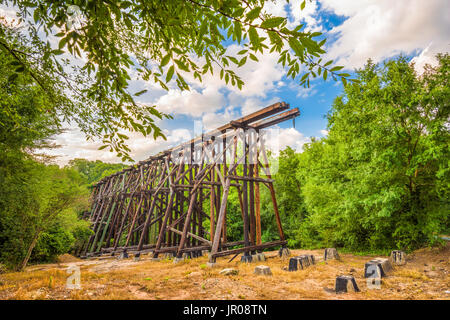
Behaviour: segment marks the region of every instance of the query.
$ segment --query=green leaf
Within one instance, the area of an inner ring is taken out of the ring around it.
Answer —
[[[167,65],[170,60],[170,56],[171,58],[170,54],[168,54],[162,58],[160,65],[162,67],[166,65]]]
[[[63,38],[59,41],[59,46],[58,44],[59,49],[62,49],[64,47],[68,40],[68,37],[67,36]]]
[[[343,66],[336,66],[330,69],[331,72],[332,70],[332,72],[340,70],[344,68]]]
[[[301,4],[301,10],[303,10],[304,9],[306,4],[306,0],[304,0]]]
[[[251,53],[249,55],[251,59],[258,62],[259,61],[255,55]]]
[[[290,37],[288,42],[290,46],[294,51],[297,56],[303,56],[303,48],[304,48],[296,38],[292,37]]]
[[[199,30],[199,36],[200,38],[207,33],[208,27],[208,21],[205,17],[202,22]]]
[[[249,36],[251,44],[256,47],[259,47],[260,43],[258,34],[255,28],[254,27],[250,27],[249,32]]]
[[[172,79],[174,72],[174,65],[171,65],[166,76],[166,83],[167,83]]]
[[[149,90],[145,89],[143,90],[142,90],[134,94],[135,96],[139,96],[147,92]]]
[[[259,15],[262,9],[262,7],[257,7],[253,9],[248,13],[247,12],[246,19],[247,21],[251,21],[257,18]]]
[[[64,51],[59,49],[55,49],[57,50],[52,50],[51,53],[55,55],[59,55],[64,54]]]
[[[277,27],[285,21],[285,18],[281,17],[273,17],[275,18],[271,18],[264,21],[263,22],[261,25],[262,28],[273,28]]]

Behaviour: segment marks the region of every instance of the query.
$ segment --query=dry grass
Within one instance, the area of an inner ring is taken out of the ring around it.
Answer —
[[[364,264],[374,256],[356,256],[349,254],[341,254],[341,260],[322,262],[322,251],[292,250],[291,255],[314,254],[319,261],[316,265],[296,272],[285,271],[289,261],[278,258],[276,251],[266,253],[267,261],[245,264],[235,261],[228,263],[228,258],[218,259],[216,268],[206,268],[207,257],[202,257],[175,264],[170,259],[153,263],[148,256],[135,263],[131,258],[123,260],[107,259],[81,260],[63,257],[58,264],[41,265],[28,268],[25,272],[0,274],[0,299],[174,299],[296,299],[450,299],[450,295],[444,292],[450,289],[449,271],[450,267],[450,245],[443,249],[421,249],[408,256],[407,265],[397,267],[383,281],[380,290],[368,289],[363,275]],[[361,292],[336,295],[332,292],[336,276],[350,273],[355,277]],[[81,290],[66,290],[67,275],[66,270],[69,265],[79,265],[81,270]],[[270,266],[273,276],[254,276],[254,267],[261,264]],[[218,274],[222,269],[232,267],[239,270],[238,276],[226,276]]]

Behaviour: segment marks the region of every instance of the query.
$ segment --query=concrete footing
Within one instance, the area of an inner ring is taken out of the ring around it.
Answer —
[[[272,275],[272,273],[270,269],[270,267],[262,265],[255,267],[254,274],[259,275]]]
[[[296,257],[290,258],[289,263],[288,271],[295,271],[305,269],[305,268],[315,264],[315,259],[313,255],[301,255]]]
[[[247,255],[243,254],[245,255],[241,256],[241,262],[246,263],[251,263],[252,261],[252,257],[251,255]]]
[[[278,253],[279,257],[284,258],[288,258],[290,255],[290,250],[288,248],[284,247],[280,248]]]
[[[173,263],[176,264],[184,261],[186,259],[183,257],[180,258],[176,257],[173,259]]]
[[[390,260],[391,264],[396,265],[405,265],[406,263],[406,255],[403,251],[397,250],[395,250],[391,252],[389,260]]]
[[[334,248],[326,248],[324,252],[324,261],[336,259],[336,260],[340,260],[340,257],[336,249]]]
[[[166,259],[170,259],[174,258],[174,254],[171,252],[166,252],[168,253],[164,253],[163,258]]]
[[[213,262],[207,262],[206,265],[208,268],[213,268],[217,266],[217,263]]]
[[[261,261],[265,261],[266,259],[266,258],[264,254],[265,253],[256,253],[251,256],[252,258],[252,262]]]
[[[182,254],[182,258],[185,259],[191,259],[192,255],[191,256],[191,252],[186,252]]]
[[[129,256],[126,250],[122,252],[117,256],[118,261],[119,260],[129,258]]]
[[[379,278],[384,277],[392,270],[392,266],[388,258],[377,258],[365,263],[364,273],[364,277],[367,278]]]
[[[335,292],[338,293],[358,292],[360,291],[357,285],[355,278],[352,276],[348,276],[342,275],[344,276],[338,276],[336,279],[335,288]]]

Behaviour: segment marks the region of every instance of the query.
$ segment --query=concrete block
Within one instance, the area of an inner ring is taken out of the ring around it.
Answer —
[[[340,257],[336,249],[334,248],[326,248],[324,252],[324,261],[336,259],[336,260],[340,260]]]
[[[379,278],[384,277],[392,270],[392,266],[388,258],[377,258],[370,261],[365,264],[364,275],[365,278]]]
[[[164,252],[163,259],[170,259],[174,258],[174,253],[170,252],[166,252],[165,254]]]
[[[245,254],[241,256],[241,262],[246,263],[250,263],[254,260],[252,260],[252,256],[250,255],[245,255]]]
[[[405,265],[406,263],[406,255],[403,251],[397,250],[395,250],[391,252],[390,256],[390,260],[391,264],[396,265]]]
[[[264,253],[259,253],[257,254],[258,256],[259,261],[266,261],[266,257]]]
[[[348,276],[342,275],[344,276],[338,276],[336,279],[335,288],[335,292],[338,293],[358,292],[360,291],[357,285],[356,281],[353,276]]]
[[[186,252],[182,254],[182,258],[185,259],[191,259],[192,257],[192,256],[191,252]]]
[[[121,252],[117,258],[119,260],[125,259],[130,257],[129,256],[126,250],[123,250],[125,251]]]
[[[315,260],[313,255],[301,255],[296,257],[291,258],[290,257],[288,270],[291,271],[296,271],[300,269],[303,269],[311,265],[315,264]]]
[[[180,258],[176,257],[173,259],[173,263],[176,264],[184,261],[186,259],[182,257]]]
[[[286,258],[290,256],[290,250],[288,248],[284,247],[283,249],[283,247],[279,249],[279,254],[278,252],[279,257],[284,258]]]
[[[272,273],[269,267],[267,266],[262,265],[255,267],[254,274],[259,275],[272,275]]]

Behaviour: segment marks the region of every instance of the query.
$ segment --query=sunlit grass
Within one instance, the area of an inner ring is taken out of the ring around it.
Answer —
[[[293,272],[287,271],[288,259],[280,259],[275,251],[266,253],[267,261],[241,264],[237,258],[230,263],[228,257],[218,259],[215,268],[206,267],[207,260],[206,256],[174,263],[170,260],[152,261],[147,257],[136,263],[132,258],[123,260],[110,259],[98,260],[86,260],[75,263],[81,266],[81,290],[70,290],[66,288],[68,262],[57,265],[41,265],[39,271],[34,267],[24,272],[7,273],[0,276],[0,299],[165,299],[297,299],[450,299],[442,292],[450,285],[448,277],[430,279],[424,272],[424,261],[428,262],[429,269],[439,273],[442,268],[449,270],[449,259],[442,258],[443,250],[436,252],[425,250],[415,254],[414,261],[408,262],[406,266],[398,266],[382,281],[381,290],[370,290],[364,278],[364,263],[374,258],[370,256],[356,256],[346,253],[341,255],[341,260],[322,261],[323,250],[291,250],[291,256],[308,253],[314,254],[318,261],[315,265]],[[345,274],[354,275],[361,292],[336,295],[333,291],[336,277]],[[271,267],[272,276],[256,276],[253,271],[257,265],[265,265]],[[238,275],[226,276],[218,273],[225,268],[234,268],[239,271]]]

